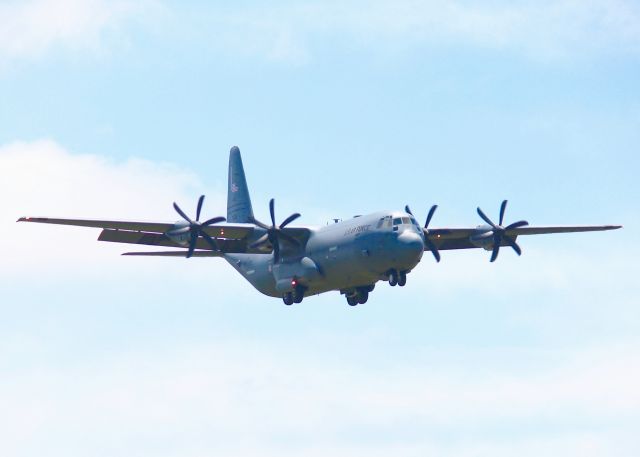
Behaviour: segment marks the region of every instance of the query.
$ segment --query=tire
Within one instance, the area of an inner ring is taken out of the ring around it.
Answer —
[[[351,306],[356,306],[358,303],[357,296],[355,295],[347,295],[346,297],[348,305]]]
[[[402,272],[399,275],[398,280],[398,284],[401,288],[402,287],[406,285],[407,276],[406,278],[406,273]]]
[[[389,274],[389,282],[390,286],[396,286],[398,283],[398,272],[395,270],[391,270]]]
[[[293,304],[294,300],[293,296],[291,292],[287,292],[283,297],[283,301],[285,305],[289,306]]]
[[[369,296],[368,292],[362,292],[358,294],[358,303],[361,304],[365,304],[368,300],[368,296]]]

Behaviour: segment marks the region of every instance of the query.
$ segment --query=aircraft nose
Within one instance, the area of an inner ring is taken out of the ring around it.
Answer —
[[[424,244],[422,239],[418,234],[408,230],[406,230],[398,235],[398,248],[400,260],[409,268],[411,268],[417,264],[423,255],[424,249]]]

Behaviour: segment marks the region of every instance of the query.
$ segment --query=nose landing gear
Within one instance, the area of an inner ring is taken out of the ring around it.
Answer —
[[[388,279],[390,286],[394,286],[398,285],[402,287],[402,286],[406,285],[406,276],[407,272],[405,271],[398,272],[398,271],[394,269],[390,269],[388,273]]]

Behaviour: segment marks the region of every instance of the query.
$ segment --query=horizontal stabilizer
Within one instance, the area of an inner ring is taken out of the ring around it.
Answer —
[[[128,252],[121,254],[124,256],[155,256],[178,257],[186,257],[187,251],[186,250],[182,251],[154,251],[146,252]],[[221,257],[223,254],[217,251],[201,251],[197,250],[193,252],[192,257]]]

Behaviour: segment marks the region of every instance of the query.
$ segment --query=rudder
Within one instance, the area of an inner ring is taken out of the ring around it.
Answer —
[[[252,222],[253,218],[253,212],[239,148],[235,145],[230,151],[228,181],[227,218],[227,222],[244,223]]]

